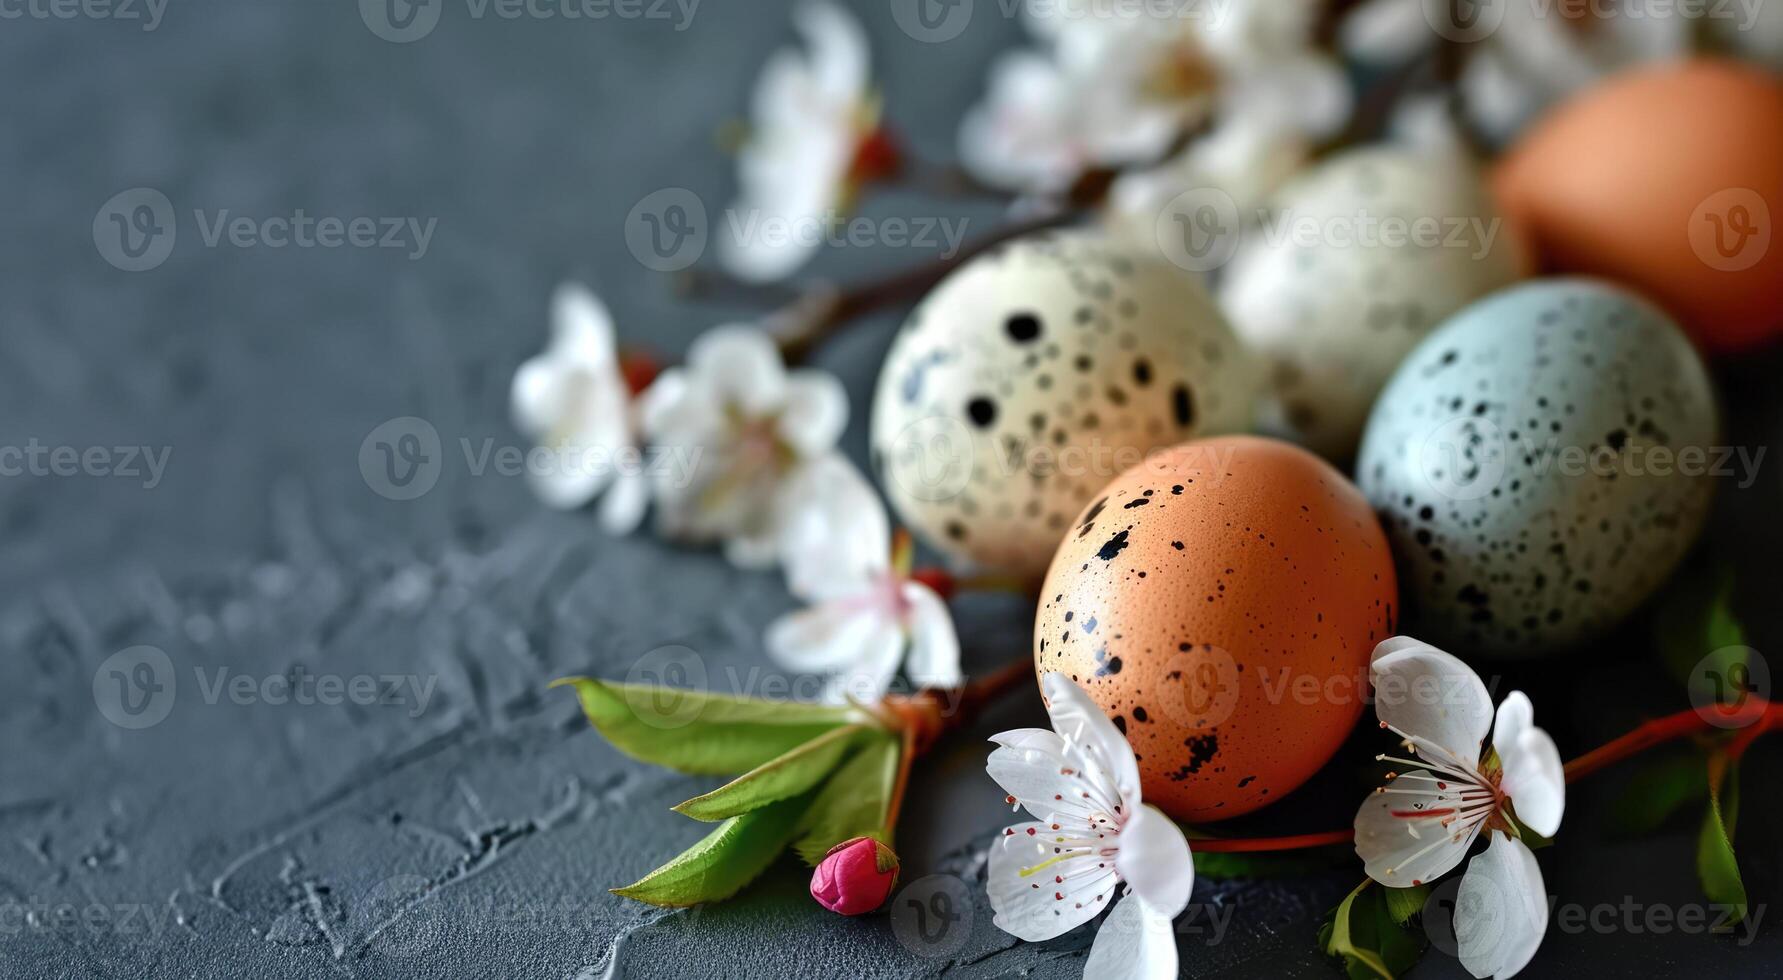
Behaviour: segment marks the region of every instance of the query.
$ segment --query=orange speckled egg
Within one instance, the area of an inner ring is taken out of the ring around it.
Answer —
[[[1076,680],[1126,734],[1138,758],[1145,800],[1182,820],[1201,822],[1236,816],[1261,808],[1295,789],[1327,761],[1345,739],[1365,706],[1368,661],[1375,645],[1393,634],[1397,584],[1387,539],[1363,495],[1332,466],[1303,449],[1275,440],[1242,436],[1195,440],[1154,456],[1116,479],[1079,515],[1052,562],[1041,598],[1035,635],[1037,673],[1062,672]]]
[[[1504,209],[1531,239],[1547,271],[1601,276],[1631,287],[1668,309],[1706,351],[1734,351],[1750,348],[1783,335],[1783,235],[1776,235],[1776,222],[1783,219],[1783,78],[1765,69],[1726,62],[1702,60],[1633,72],[1586,91],[1537,124],[1500,163],[1493,182]]]

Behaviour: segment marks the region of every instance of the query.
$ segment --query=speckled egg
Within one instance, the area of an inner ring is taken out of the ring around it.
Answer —
[[[1524,653],[1569,646],[1599,635],[1627,615],[1666,578],[1694,540],[1711,500],[1711,475],[1719,463],[1715,399],[1704,366],[1676,325],[1655,306],[1615,286],[1589,279],[1540,280],[1495,294],[1456,315],[1414,351],[1384,390],[1371,416],[1357,463],[1359,484],[1382,516],[1400,564],[1410,633],[1460,652]]]
[[[1165,261],[1156,251],[1083,231],[1026,237],[974,260],[950,276],[925,299],[895,340],[878,383],[872,416],[873,455],[884,489],[903,520],[936,547],[959,560],[1039,579],[1074,514],[1106,483],[1150,453],[1194,436],[1243,430],[1251,421],[1257,374],[1198,278]]]
[[[1394,633],[1397,581],[1386,536],[1362,494],[1333,467],[1304,449],[1273,439],[1239,436],[1190,441],[1114,479],[1076,519],[1047,575],[1035,628],[1036,672],[1063,672],[1077,681],[1128,737],[1138,759],[1145,799],[1180,819],[1201,822],[1241,815],[1278,800],[1318,770],[1341,745],[1363,710],[1369,657],[1376,644]]]
[[[1382,147],[1349,151],[1298,177],[1278,194],[1262,224],[1249,234],[1222,284],[1220,302],[1240,337],[1269,361],[1267,429],[1336,461],[1351,460],[1375,397],[1405,355],[1440,322],[1469,303],[1516,280],[1525,272],[1525,248],[1500,218],[1482,178],[1465,161],[1400,148]]]
[[[1583,91],[1530,128],[1498,164],[1493,184],[1506,208],[1528,229],[1544,267],[1555,272],[1601,277],[1629,286],[1670,312],[1706,351],[1741,352],[1783,339],[1783,238],[1774,240],[1776,222],[1783,219],[1783,73],[1725,60],[1699,59],[1681,62],[1667,60],[1616,75]]]

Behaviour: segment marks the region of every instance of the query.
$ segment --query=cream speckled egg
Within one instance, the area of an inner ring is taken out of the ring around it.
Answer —
[[[1439,155],[1385,146],[1345,152],[1284,186],[1260,224],[1250,230],[1222,285],[1219,301],[1240,337],[1269,362],[1270,401],[1265,428],[1339,462],[1352,457],[1373,401],[1402,358],[1440,322],[1470,302],[1517,279],[1523,273],[1525,249],[1499,217],[1481,177],[1466,163]]]
[[[1384,390],[1370,419],[1357,462],[1358,483],[1382,518],[1398,560],[1409,633],[1459,652],[1521,653],[1573,645],[1600,635],[1630,613],[1666,579],[1696,538],[1710,503],[1719,417],[1709,376],[1690,344],[1667,314],[1628,291],[1591,279],[1537,280],[1484,298],[1448,321],[1411,354]]]
[[[1084,231],[1022,238],[969,262],[938,286],[918,307],[895,340],[878,383],[872,415],[872,452],[886,493],[902,519],[934,546],[961,561],[1039,578],[1075,514],[1111,479],[1156,451],[1196,436],[1243,431],[1251,421],[1257,373],[1197,276],[1168,263],[1154,250]]]

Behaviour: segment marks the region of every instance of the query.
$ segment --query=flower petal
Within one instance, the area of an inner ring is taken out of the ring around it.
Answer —
[[[687,363],[692,382],[710,392],[720,405],[736,406],[746,416],[759,416],[780,409],[786,396],[787,376],[779,351],[765,333],[753,327],[730,325],[713,328],[695,341],[688,352]]]
[[[1081,785],[1073,774],[1075,759],[1068,758],[1066,743],[1055,733],[1037,729],[1025,729],[1000,734],[992,739],[1000,744],[987,758],[986,772],[1011,796],[1033,816],[1049,826],[1066,821],[1087,824],[1092,814],[1080,795]]]
[[[776,663],[790,670],[809,672],[832,672],[862,659],[866,652],[866,645],[877,635],[882,618],[870,610],[864,610],[844,602],[831,602],[785,614],[769,625],[765,638],[766,651]]]
[[[1082,755],[1094,772],[1086,772],[1086,777],[1110,783],[1117,798],[1107,801],[1131,809],[1141,805],[1141,793],[1137,765],[1130,745],[1100,708],[1064,673],[1048,673],[1042,679],[1042,689],[1054,730]]]
[[[566,462],[568,454],[539,451],[535,457],[540,460],[551,460],[536,468],[529,467],[526,474],[528,484],[543,503],[557,510],[575,510],[589,503],[608,482],[610,472],[577,467]]]
[[[1536,857],[1523,842],[1496,833],[1487,849],[1469,862],[1455,901],[1454,928],[1460,962],[1476,978],[1492,977],[1501,980],[1513,976],[1529,963],[1544,937],[1549,917],[1548,897]]]
[[[1513,803],[1517,818],[1530,829],[1548,838],[1558,831],[1564,811],[1565,799],[1565,780],[1563,766],[1556,744],[1548,733],[1533,725],[1533,706],[1525,694],[1514,690],[1499,707],[1493,738],[1503,769],[1501,786]]]
[[[1420,770],[1400,775],[1388,784],[1386,791],[1369,794],[1355,818],[1355,849],[1371,879],[1389,887],[1409,887],[1433,881],[1461,863],[1485,816],[1449,821],[1449,817],[1461,817],[1460,810],[1474,801],[1461,795],[1468,790],[1427,771]]]
[[[901,595],[909,607],[907,623],[910,643],[905,662],[905,673],[913,683],[925,687],[956,687],[962,683],[963,677],[960,665],[960,644],[952,617],[946,602],[928,586],[915,582],[907,582],[902,586]]]
[[[868,49],[865,31],[854,17],[833,3],[807,2],[794,9],[793,18],[796,27],[805,38],[810,50],[810,72],[812,81],[820,92],[831,99],[839,101],[855,98],[864,92],[868,83]]]
[[[592,367],[608,367],[616,362],[614,325],[608,309],[594,293],[580,283],[566,282],[558,287],[552,298],[552,353],[579,364]]]
[[[526,361],[516,371],[510,393],[510,411],[516,428],[529,437],[539,436],[550,429],[561,412],[570,385],[571,373],[564,370],[548,355],[540,355]]]
[[[603,498],[599,514],[602,527],[607,533],[617,536],[629,535],[641,524],[650,503],[650,481],[644,472],[632,470],[621,470]]]
[[[1416,752],[1436,766],[1472,770],[1478,767],[1481,745],[1491,727],[1493,715],[1491,697],[1475,672],[1456,657],[1427,644],[1397,636],[1378,645],[1370,669],[1379,720],[1414,740]]]
[[[1178,975],[1178,956],[1173,925],[1173,916],[1158,910],[1130,891],[1100,925],[1084,968],[1084,977],[1099,980],[1170,980]]]
[[[993,925],[1025,941],[1038,942],[1054,938],[1095,917],[1112,899],[1118,881],[1112,864],[1090,855],[1069,857],[1045,867],[1039,866],[1058,857],[1061,849],[1049,839],[1051,832],[1046,824],[1035,822],[1014,825],[990,847],[986,890],[994,912]]]
[[[1362,62],[1374,64],[1402,62],[1427,49],[1438,39],[1427,20],[1420,0],[1368,0],[1344,18],[1339,31],[1339,49]]]
[[[996,745],[1013,748],[1037,748],[1057,756],[1063,755],[1063,740],[1055,733],[1047,729],[1033,728],[1011,730],[995,734],[988,739]]]
[[[847,422],[849,407],[846,393],[840,381],[830,373],[809,369],[792,371],[788,377],[785,393],[785,402],[777,424],[778,436],[802,456],[814,457],[832,450],[841,436]]]
[[[878,616],[872,616],[874,627],[862,643],[860,656],[830,679],[821,695],[821,700],[830,703],[843,703],[851,700],[863,703],[876,703],[885,695],[901,661],[907,640],[897,623]]]
[[[881,498],[865,476],[840,454],[829,454],[806,464],[790,479],[784,493],[780,554],[792,593],[811,602],[864,593],[890,569],[891,525]]]
[[[1194,867],[1188,841],[1179,827],[1169,817],[1150,805],[1140,805],[1120,831],[1116,867],[1131,891],[1168,921],[1181,913],[1188,903],[1194,880]]]
[[[774,567],[778,554],[778,532],[776,528],[768,528],[736,531],[725,539],[723,551],[728,561],[738,569],[753,571],[767,570]]]

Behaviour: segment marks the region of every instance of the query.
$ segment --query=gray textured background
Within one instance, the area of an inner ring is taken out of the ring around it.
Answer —
[[[619,228],[634,203],[663,186],[689,187],[717,209],[732,187],[712,134],[744,108],[746,83],[787,32],[783,0],[705,0],[687,31],[664,21],[476,20],[455,0],[425,40],[396,46],[370,32],[352,0],[172,0],[157,31],[116,19],[0,21],[0,445],[172,447],[167,475],[153,490],[128,477],[0,479],[0,977],[1078,975],[1087,934],[1025,947],[993,929],[981,900],[933,947],[896,938],[914,911],[845,922],[816,908],[790,862],[729,905],[667,915],[608,896],[699,836],[703,828],[665,810],[709,785],[625,761],[585,728],[568,695],[542,686],[570,672],[622,678],[646,651],[671,643],[697,650],[712,675],[766,684],[760,628],[791,604],[775,576],[733,573],[716,556],[603,538],[587,518],[543,512],[518,478],[469,474],[458,441],[513,443],[504,408],[511,370],[543,343],[548,291],[565,276],[585,279],[611,303],[626,339],[672,352],[735,310],[681,304],[628,254]],[[1180,945],[1189,975],[1337,975],[1311,948],[1316,919],[1359,877],[1353,869],[1271,882],[1202,883]],[[933,47],[899,33],[886,3],[861,0],[895,123],[929,156],[947,157],[957,114],[980,92],[987,58],[1021,33],[988,3],[961,39]],[[925,764],[900,839],[909,881],[937,872],[976,882],[982,843],[1005,819],[976,736],[1038,718],[1037,698],[1018,698]],[[1551,889],[1572,902],[1694,903],[1691,826],[1645,842],[1608,842],[1595,832],[1617,777],[1577,793],[1560,850],[1543,860]],[[1646,663],[1644,634],[1634,627],[1599,657],[1505,674],[1532,691],[1569,755],[1680,699]],[[1783,941],[1768,922],[1751,948],[1703,936],[1551,935],[1529,976],[1783,975]],[[418,262],[390,250],[205,248],[192,211],[438,219],[430,251]],[[423,712],[399,706],[205,704],[193,669],[241,674],[406,674],[437,685]],[[1723,488],[1715,532],[1734,552],[1757,646],[1776,639],[1779,468],[1773,460],[1752,489]],[[412,414],[429,420],[447,444],[440,483],[418,501],[394,502],[371,492],[357,462],[362,439],[380,422]],[[162,267],[135,275],[112,268],[94,247],[93,217],[112,195],[135,186],[159,189],[176,207],[179,241]],[[166,650],[181,682],[170,715],[152,729],[124,730],[95,710],[94,673],[110,655],[141,643]],[[1775,745],[1752,754],[1741,845],[1755,902],[1777,893]],[[1769,446],[1782,428],[1771,355],[1725,369],[1734,442]],[[1028,612],[1013,601],[976,600],[961,612],[972,670],[1024,653]],[[868,321],[820,353],[862,403],[897,316]],[[1348,773],[1277,808],[1260,823],[1301,830],[1343,825],[1357,799]],[[996,212],[891,196],[868,213],[968,217],[983,232]],[[843,249],[818,267],[837,276],[920,257]],[[1433,952],[1417,976],[1458,975],[1454,961]],[[855,417],[847,446],[864,451],[864,417]],[[1208,909],[1231,926],[1213,939]]]

